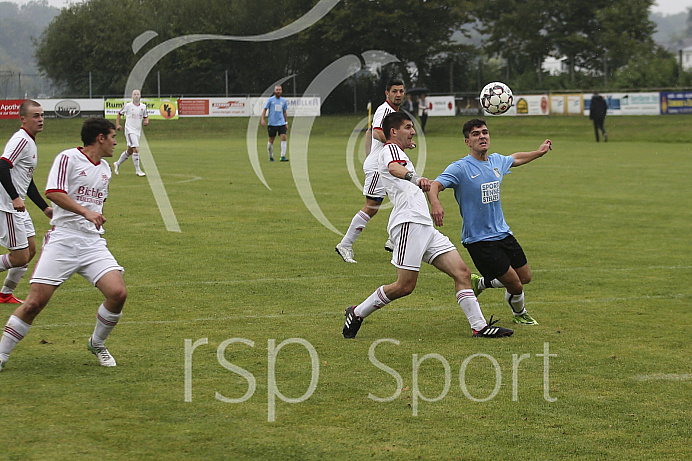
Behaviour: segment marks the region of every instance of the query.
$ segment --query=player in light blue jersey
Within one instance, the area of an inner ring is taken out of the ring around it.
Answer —
[[[533,325],[538,324],[525,309],[523,286],[531,281],[531,273],[525,254],[505,221],[500,198],[501,185],[504,175],[510,173],[510,168],[521,166],[542,156],[552,149],[550,140],[546,139],[535,152],[518,152],[506,157],[497,153],[488,154],[490,137],[486,122],[480,119],[473,119],[464,124],[463,131],[466,145],[471,149],[469,155],[452,163],[433,182],[427,195],[431,205],[431,214],[436,225],[443,226],[444,210],[438,198],[440,192],[447,188],[453,188],[463,221],[462,228],[462,243],[467,249],[482,277],[472,275],[475,295],[487,288],[506,288],[505,297],[513,312],[515,323]]]
[[[280,136],[281,142],[281,162],[289,161],[286,157],[287,143],[287,131],[288,127],[287,114],[288,105],[286,99],[282,97],[282,87],[278,85],[274,88],[274,93],[267,101],[261,115],[261,125],[265,127],[265,115],[269,116],[267,122],[269,140],[267,145],[269,160],[274,162],[273,151],[274,140],[278,132]]]

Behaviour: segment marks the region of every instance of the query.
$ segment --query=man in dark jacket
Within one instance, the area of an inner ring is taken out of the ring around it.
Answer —
[[[589,118],[593,121],[596,140],[599,143],[599,128],[603,135],[604,140],[606,143],[608,139],[606,131],[604,127],[604,122],[606,115],[608,106],[604,98],[595,91],[594,92],[590,104],[590,113]]]

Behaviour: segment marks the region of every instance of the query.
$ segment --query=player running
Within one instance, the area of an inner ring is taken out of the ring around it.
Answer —
[[[46,195],[54,204],[53,229],[46,234],[40,257],[32,274],[30,291],[24,304],[20,305],[9,318],[0,341],[0,372],[4,367],[12,351],[18,342],[26,336],[34,320],[47,304],[57,288],[74,274],[78,273],[100,290],[106,298],[97,311],[95,328],[87,343],[88,350],[95,354],[101,366],[114,367],[116,362],[104,344],[121,317],[127,293],[122,273],[123,269],[111,254],[103,237],[105,218],[102,213],[111,177],[111,169],[104,158],[113,156],[113,151],[117,143],[115,137],[115,126],[109,121],[102,118],[92,118],[84,122],[81,134],[84,147],[65,150],[56,157],[49,174]]]
[[[363,170],[365,175],[363,193],[365,197],[365,205],[353,218],[350,225],[341,242],[336,245],[336,251],[347,263],[356,263],[352,247],[355,241],[368,223],[370,219],[376,215],[386,194],[378,169],[378,158],[377,154],[386,141],[382,126],[384,118],[391,113],[398,111],[404,99],[405,92],[404,83],[401,79],[392,79],[387,84],[385,93],[386,101],[378,107],[373,117],[372,127],[366,134],[366,158],[363,164]],[[386,251],[392,251],[393,247],[392,240],[388,240],[385,245]],[[368,135],[372,131],[372,136]]]
[[[118,160],[114,164],[113,171],[117,176],[119,173],[119,168],[126,160],[132,156],[137,176],[147,176],[140,167],[139,146],[139,140],[141,136],[142,129],[142,125],[148,126],[148,113],[146,105],[141,102],[141,96],[140,91],[135,89],[132,93],[132,101],[126,103],[117,114],[116,119],[116,130],[121,130],[120,119],[123,114],[125,117],[125,134],[127,149],[123,152]]]
[[[33,176],[38,158],[37,146],[35,140],[36,135],[43,130],[44,120],[44,111],[38,102],[26,99],[19,107],[21,127],[9,140],[0,159],[0,182],[3,186],[0,190],[0,244],[10,251],[0,257],[0,272],[7,271],[8,273],[0,293],[0,303],[19,304],[23,302],[12,294],[27,270],[28,264],[36,254],[35,231],[32,220],[25,206],[25,201],[27,196],[51,219],[53,211],[39,192],[33,180]]]

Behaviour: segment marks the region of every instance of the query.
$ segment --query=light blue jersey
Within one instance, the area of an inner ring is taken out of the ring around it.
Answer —
[[[500,190],[503,176],[509,173],[514,161],[513,157],[494,153],[488,156],[488,161],[480,161],[469,155],[449,165],[435,180],[447,188],[453,188],[463,220],[461,238],[463,244],[468,244],[486,240],[500,240],[512,234],[504,218],[500,197]]]
[[[268,118],[268,126],[282,126],[287,124],[286,120],[284,116],[284,111],[287,111],[287,101],[282,97],[276,98],[275,96],[271,96],[267,101],[264,108],[267,110]]]

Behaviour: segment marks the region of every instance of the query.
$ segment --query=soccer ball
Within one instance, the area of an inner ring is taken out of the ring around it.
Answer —
[[[481,92],[479,98],[481,107],[489,114],[498,115],[502,114],[508,111],[513,104],[513,94],[510,88],[502,82],[491,82],[484,87]]]

